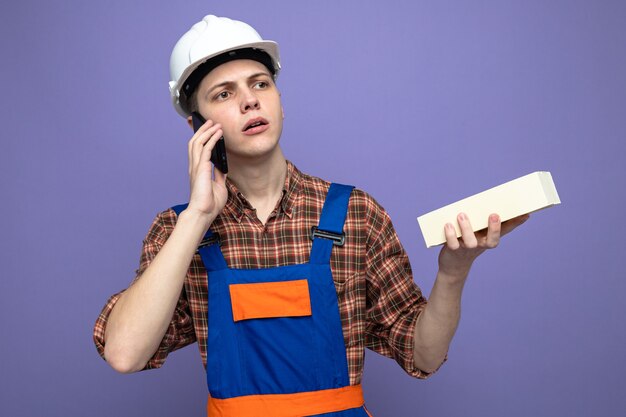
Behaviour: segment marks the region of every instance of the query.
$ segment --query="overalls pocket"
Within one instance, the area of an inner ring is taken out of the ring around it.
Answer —
[[[243,380],[250,392],[267,393],[309,391],[317,390],[320,383],[312,370],[319,354],[315,340],[310,294],[307,278],[287,281],[235,284],[229,285],[233,318],[241,353],[242,370],[245,374]]]
[[[229,288],[234,321],[262,318],[293,317],[311,316],[311,308],[308,282],[305,278],[300,280],[241,284],[231,284]]]

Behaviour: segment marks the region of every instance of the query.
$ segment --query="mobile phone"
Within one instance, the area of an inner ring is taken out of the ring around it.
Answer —
[[[218,169],[225,174],[228,172],[228,167],[227,160],[224,137],[222,136],[216,143],[212,150],[210,159],[214,166]],[[192,120],[194,131],[198,132],[196,131],[207,121],[200,114],[196,112],[192,112]]]

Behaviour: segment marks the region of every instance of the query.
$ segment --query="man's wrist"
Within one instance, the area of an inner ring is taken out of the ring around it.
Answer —
[[[451,289],[458,287],[462,288],[464,284],[468,277],[470,268],[465,269],[461,269],[453,271],[449,271],[439,268],[437,275],[437,279],[440,283],[445,285]]]
[[[194,228],[202,231],[201,239],[215,219],[217,217],[207,213],[192,209],[188,208],[181,212],[178,218],[177,224],[188,224]]]

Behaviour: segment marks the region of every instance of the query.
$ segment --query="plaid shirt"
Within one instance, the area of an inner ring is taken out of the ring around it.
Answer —
[[[396,360],[405,371],[414,377],[425,378],[430,375],[416,368],[413,361],[414,329],[417,318],[427,302],[413,280],[408,258],[398,239],[389,217],[381,206],[365,192],[355,189],[351,195],[344,231],[346,235],[345,246],[332,249],[331,268],[338,298],[351,385],[361,383],[365,347]],[[302,173],[292,163],[287,162],[288,169],[282,196],[264,226],[256,216],[255,210],[231,181],[227,181],[229,192],[226,206],[210,227],[222,237],[221,249],[230,268],[254,269],[308,263],[312,244],[309,235],[312,226],[317,225],[329,186],[328,182]],[[197,252],[191,263],[182,292],[169,327],[159,347],[144,369],[160,368],[170,352],[197,341],[205,368],[207,356],[207,274]],[[176,225],[177,215],[169,208],[156,217],[143,243],[140,264],[135,280],[139,279],[164,244]],[[94,340],[100,355],[104,353],[104,336],[107,319],[121,292],[110,298],[98,318],[94,330]]]

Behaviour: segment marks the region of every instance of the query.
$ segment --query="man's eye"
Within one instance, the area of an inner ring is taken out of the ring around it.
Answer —
[[[216,97],[216,99],[227,99],[229,96],[229,92],[225,91],[221,91]]]
[[[260,81],[255,84],[255,87],[259,89],[263,89],[268,87],[268,83],[264,81]]]

